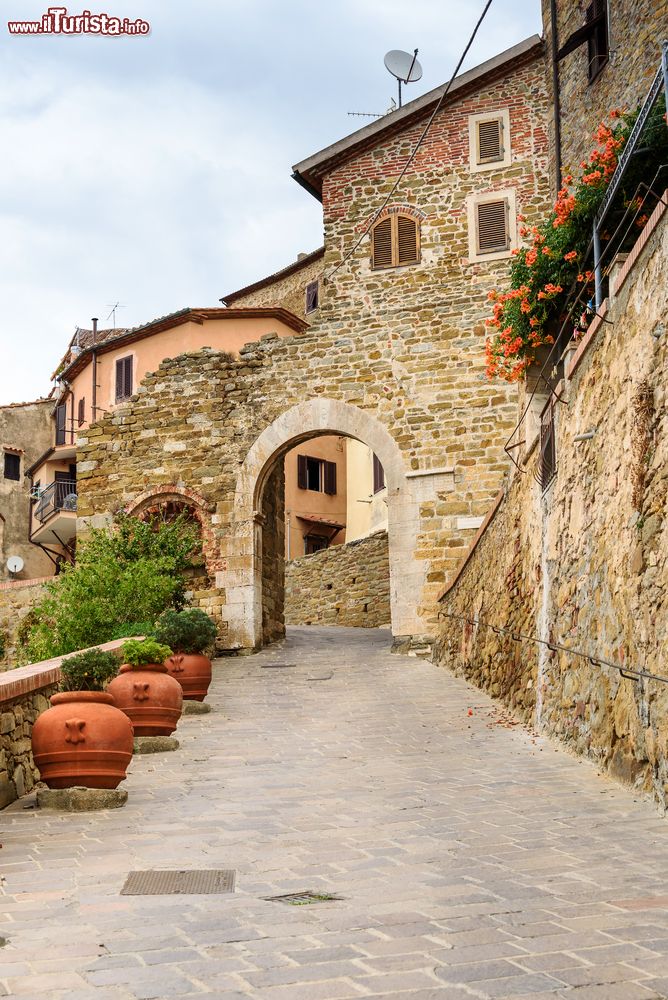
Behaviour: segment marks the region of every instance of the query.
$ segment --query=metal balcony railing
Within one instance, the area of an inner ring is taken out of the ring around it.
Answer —
[[[34,513],[37,520],[43,524],[59,511],[68,511],[77,512],[77,485],[75,480],[57,480],[42,490],[37,500]]]

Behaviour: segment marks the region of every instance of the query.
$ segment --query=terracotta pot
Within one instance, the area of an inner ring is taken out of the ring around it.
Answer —
[[[132,757],[133,747],[133,729],[129,718],[115,706],[113,697],[105,692],[80,691],[56,693],[50,699],[52,707],[40,715],[34,723],[32,734],[32,746],[34,759],[43,781],[51,788],[66,788],[74,786],[114,789],[126,776],[126,769]]]
[[[183,697],[188,700],[203,701],[208,691],[212,676],[212,664],[210,659],[204,655],[175,653],[164,662],[171,676],[175,677],[183,689]]]
[[[183,692],[179,683],[168,674],[167,667],[162,664],[146,664],[139,667],[125,664],[120,667],[119,675],[111,681],[107,688],[108,693],[112,695],[116,706],[127,714],[133,725],[135,736],[169,735],[175,730],[182,711]]]

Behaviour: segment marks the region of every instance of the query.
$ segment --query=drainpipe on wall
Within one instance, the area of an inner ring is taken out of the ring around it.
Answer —
[[[98,317],[92,318],[92,341],[93,345],[92,362],[92,392],[91,423],[94,423],[96,419],[97,403],[97,355],[95,350],[97,338],[97,329]]]
[[[557,192],[561,187],[562,183],[561,129],[560,124],[561,113],[560,106],[560,90],[558,56],[557,0],[550,0],[551,41],[552,78],[554,113],[555,156]]]

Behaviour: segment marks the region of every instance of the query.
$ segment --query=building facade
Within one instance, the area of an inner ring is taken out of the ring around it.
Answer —
[[[349,437],[361,442],[380,460],[386,480],[392,628],[395,636],[426,640],[435,633],[436,597],[488,508],[505,471],[503,444],[515,420],[514,391],[486,382],[484,352],[487,290],[503,281],[518,237],[517,213],[533,219],[548,206],[547,89],[542,41],[536,36],[459,77],[444,100],[441,87],[295,166],[295,175],[323,204],[325,247],[317,318],[301,336],[246,345],[237,361],[215,353],[174,358],[144,380],[143,392],[90,429],[79,443],[79,526],[104,522],[119,505],[131,511],[183,490],[205,522],[210,540],[208,559],[214,587],[197,597],[219,620],[221,644],[230,650],[251,649],[282,634],[282,595],[285,548],[284,457],[289,451],[322,436]],[[396,191],[395,182],[435,110],[435,118]],[[194,421],[201,430],[187,455],[182,455]],[[166,397],[172,408],[166,420]]]

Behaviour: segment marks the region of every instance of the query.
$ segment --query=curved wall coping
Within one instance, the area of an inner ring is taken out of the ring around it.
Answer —
[[[0,674],[0,705],[52,685],[59,683],[61,677],[60,666],[62,660],[76,654],[70,653],[61,656],[20,667],[14,668]],[[127,639],[115,640],[89,648],[93,648],[111,651],[118,649]]]

